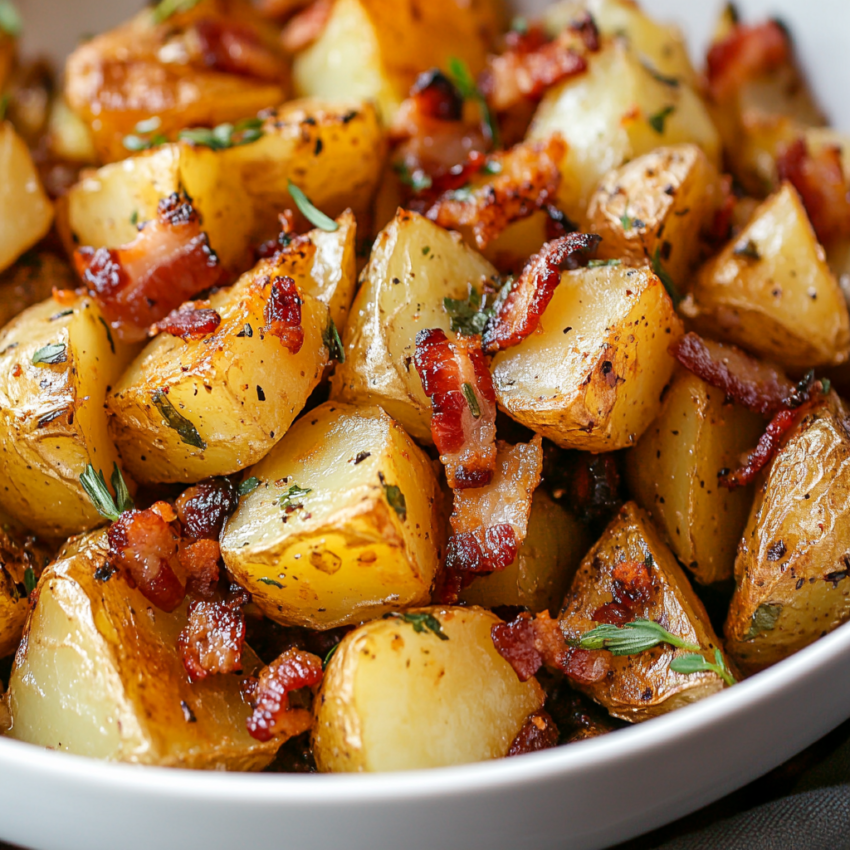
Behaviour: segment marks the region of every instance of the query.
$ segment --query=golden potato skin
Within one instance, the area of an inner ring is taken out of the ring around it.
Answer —
[[[0,333],[0,506],[21,524],[47,537],[65,537],[97,526],[103,522],[78,480],[89,462],[108,479],[119,456],[107,432],[104,402],[108,387],[116,382],[137,348],[123,344],[109,330],[96,304],[87,297],[75,296],[60,303],[51,298],[24,311]],[[33,357],[48,345],[62,346],[56,353],[62,362],[33,364]]]
[[[69,542],[57,561],[43,574],[10,679],[9,700],[13,723],[9,737],[59,750],[114,761],[197,769],[260,770],[271,761],[282,739],[261,743],[248,736],[245,723],[252,710],[241,695],[239,674],[216,675],[194,684],[188,680],[177,646],[177,636],[186,622],[185,604],[169,615],[151,606],[138,590],[130,588],[118,573],[106,578],[106,532],[102,530]],[[254,673],[259,661],[247,646],[243,659],[246,673]]]
[[[714,663],[714,649],[722,646],[714,633],[704,607],[692,589],[682,569],[644,512],[631,502],[626,504],[585,558],[576,576],[561,613],[561,627],[567,639],[578,639],[598,624],[592,619],[595,610],[612,600],[613,569],[616,564],[627,561],[646,562],[655,591],[653,601],[641,604],[641,617],[659,622],[669,631],[689,643],[700,646],[707,659]],[[627,656],[611,656],[610,665],[613,674],[596,683],[577,687],[609,711],[613,716],[629,722],[639,722],[677,709],[715,693],[724,687],[724,681],[712,671],[686,675],[670,671],[669,664],[676,656],[688,653],[663,644],[639,654]]]
[[[726,402],[723,391],[710,386],[693,374],[681,369],[666,390],[663,409],[635,447],[626,454],[625,467],[629,489],[639,504],[647,510],[675,554],[701,584],[707,584],[731,578],[737,548],[754,495],[754,487],[746,487],[730,491],[718,485],[718,471],[738,466],[742,455],[754,448],[765,427],[764,419],[740,406]]]
[[[746,672],[755,672],[785,658],[850,619],[850,587],[847,558],[850,547],[850,527],[846,494],[850,439],[847,428],[847,409],[834,393],[822,401],[794,427],[758,489],[735,565],[736,587],[725,626],[727,649]]]
[[[329,662],[316,707],[312,747],[320,772],[382,772],[446,766],[503,757],[528,716],[543,706],[544,694],[535,678],[521,684],[512,668],[496,651],[489,631],[500,619],[481,608],[430,608],[409,611],[410,615],[428,614],[437,620],[445,640],[426,627],[419,631],[402,617],[374,620],[346,635]]]
[[[451,317],[444,307],[444,298],[466,300],[471,285],[481,294],[483,282],[501,283],[496,269],[463,242],[459,235],[444,230],[416,213],[399,210],[395,218],[377,237],[368,266],[362,271],[361,282],[343,335],[346,363],[338,365],[332,383],[332,398],[360,405],[379,404],[417,440],[430,443],[431,402],[425,394],[412,360],[415,353],[415,336],[422,329],[442,328],[452,340]]]
[[[209,304],[221,314],[221,323],[213,334],[198,340],[186,340],[162,332],[149,343],[115,384],[107,399],[110,431],[129,471],[139,481],[148,483],[195,482],[211,476],[232,474],[260,460],[285,433],[319,382],[329,358],[323,338],[329,323],[328,307],[306,293],[301,292],[304,339],[300,351],[293,355],[277,337],[264,333],[264,312],[270,290],[269,282],[278,272],[274,259],[262,262],[230,288],[212,295]],[[169,412],[182,418],[183,428],[166,418]]]
[[[511,417],[563,447],[597,452],[609,451],[633,445],[659,412],[661,392],[676,366],[667,349],[682,333],[682,326],[663,284],[648,268],[633,269],[620,266],[606,266],[565,272],[536,332],[515,347],[498,353],[491,362],[498,403]]]
[[[433,465],[396,422],[379,408],[359,408],[329,401],[305,415],[251,473],[261,484],[243,499],[225,527],[221,540],[222,557],[236,580],[252,593],[254,601],[268,617],[280,623],[322,629],[355,624],[391,611],[429,601],[432,583],[441,563],[444,531],[442,496]],[[293,485],[310,491],[284,505],[280,500]]]
[[[690,296],[681,304],[683,313],[705,331],[722,337],[752,352],[790,368],[799,369],[839,364],[847,360],[850,343],[850,319],[845,299],[830,270],[796,190],[788,182],[759,207],[744,230],[699,272]]]

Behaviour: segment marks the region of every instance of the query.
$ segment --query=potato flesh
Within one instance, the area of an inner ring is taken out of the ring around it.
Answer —
[[[792,431],[757,492],[735,565],[736,590],[732,600],[725,628],[728,649],[745,671],[753,673],[794,653],[850,619],[850,584],[847,580],[847,553],[850,549],[850,538],[846,495],[850,441],[845,424],[847,411],[834,393],[807,415]]]
[[[100,531],[72,542],[42,577],[10,681],[9,700],[13,724],[9,737],[59,750],[115,761],[199,769],[259,770],[271,761],[282,740],[261,743],[248,736],[245,724],[251,710],[241,696],[239,675],[219,675],[190,684],[177,648],[177,635],[186,622],[185,605],[170,615],[154,608],[118,574],[105,581],[95,578],[96,569],[106,564],[106,532]],[[247,670],[254,672],[258,659],[247,647],[243,661]]]
[[[16,132],[10,123],[0,121],[0,222],[0,272],[10,266],[17,258],[41,239],[49,230],[53,220],[53,207],[45,192],[26,144]]]
[[[564,273],[537,331],[515,347],[496,354],[492,366],[498,403],[510,416],[563,447],[597,452],[614,450],[634,444],[658,413],[661,393],[676,365],[667,348],[682,332],[681,323],[660,280],[650,270],[607,266]]]
[[[654,590],[652,602],[640,604],[635,616],[660,622],[668,631],[690,644],[699,645],[706,658],[713,663],[715,649],[722,646],[714,633],[705,610],[681,568],[645,513],[633,503],[627,503],[587,555],[574,579],[561,613],[561,626],[567,639],[576,639],[599,624],[592,617],[599,607],[612,601],[613,569],[617,563],[632,561],[646,562]],[[599,682],[577,687],[617,717],[630,722],[638,722],[672,711],[717,692],[725,686],[722,679],[713,672],[682,674],[669,670],[673,658],[688,653],[663,644],[635,655],[610,657],[611,674]]]
[[[78,296],[72,302],[59,304],[51,298],[25,311],[0,333],[0,436],[0,470],[3,480],[0,490],[0,505],[18,522],[47,537],[63,537],[95,527],[103,521],[80,484],[79,477],[89,463],[109,477],[119,456],[108,434],[104,404],[108,386],[114,384],[136,350],[111,335],[94,301]],[[65,361],[54,364],[33,364],[34,354],[51,344],[64,346]]]
[[[378,408],[360,408],[329,401],[302,418],[251,474],[260,480],[260,486],[244,498],[224,529],[221,542],[223,559],[234,577],[252,593],[253,599],[266,615],[282,624],[324,629],[359,622],[398,609],[429,601],[431,584],[440,565],[443,533],[441,495],[432,463],[391,418]],[[304,506],[288,512],[278,500],[294,485],[311,491],[290,503]],[[402,501],[387,487],[399,487]]]
[[[268,290],[261,281],[277,274],[274,261],[265,261],[241,278],[231,289],[214,294],[209,302],[223,320],[212,336],[188,341],[163,333],[154,338],[128,368],[107,398],[110,431],[128,468],[137,480],[151,483],[194,482],[207,477],[234,473],[260,460],[285,433],[321,379],[329,355],[322,338],[328,326],[328,308],[305,293],[301,293],[304,342],[298,354],[292,354],[279,339],[262,331]],[[167,420],[154,400],[164,393],[169,405],[195,429],[196,435],[188,437]],[[250,324],[251,336],[243,330]]]
[[[720,254],[703,268],[697,278],[690,298],[683,302],[683,311],[703,328],[759,355],[796,369],[839,364],[847,359],[850,342],[850,319],[845,299],[830,270],[796,190],[789,183],[785,185],[759,207],[748,225]],[[757,251],[758,259],[742,253],[742,247]]]
[[[418,214],[399,211],[394,221],[377,237],[369,264],[364,271],[343,337],[347,361],[337,367],[332,384],[332,398],[361,405],[379,404],[417,440],[430,443],[431,402],[425,394],[412,360],[415,354],[415,336],[422,329],[441,328],[452,340],[451,317],[444,307],[444,298],[466,300],[471,285],[481,294],[484,283],[500,283],[496,269],[455,235],[445,231]]]
[[[398,618],[372,621],[346,636],[328,666],[317,706],[313,740],[314,753],[320,772],[383,772],[447,766],[503,757],[528,716],[543,705],[544,694],[535,678],[521,684],[512,668],[495,650],[489,631],[499,620],[493,613],[474,608],[430,608],[411,613],[428,613],[437,619],[447,640],[441,640],[427,628],[418,633],[410,623]]]
[[[630,491],[655,521],[675,554],[701,584],[707,584],[731,578],[736,551],[754,495],[752,486],[730,491],[718,485],[718,474],[722,469],[736,468],[743,454],[754,448],[766,425],[760,417],[735,404],[727,404],[723,391],[711,387],[693,374],[681,370],[667,390],[663,410],[638,443],[626,456],[626,472]]]

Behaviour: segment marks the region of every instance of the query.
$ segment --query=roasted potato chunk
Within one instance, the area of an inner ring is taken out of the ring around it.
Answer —
[[[394,220],[377,237],[369,263],[362,273],[361,283],[343,337],[346,359],[336,370],[332,383],[333,398],[363,405],[379,404],[416,439],[430,443],[431,405],[412,362],[417,331],[441,327],[453,340],[452,319],[444,305],[444,298],[466,300],[472,286],[481,294],[484,284],[497,285],[501,282],[496,269],[463,242],[459,236],[442,229],[418,214],[400,210]]]
[[[591,542],[586,527],[542,490],[536,490],[533,497],[527,533],[514,561],[503,570],[478,578],[460,594],[460,602],[491,608],[502,606],[523,606],[535,614],[547,610],[557,614],[575,573]]]
[[[250,471],[260,484],[243,500],[223,531],[221,549],[227,567],[268,617],[280,623],[323,629],[350,624],[428,600],[432,583],[441,561],[444,530],[442,496],[432,463],[399,426],[379,408],[360,408],[329,401],[301,419],[267,457]]]
[[[313,749],[320,772],[383,772],[445,766],[503,757],[528,716],[542,707],[545,694],[534,678],[521,684],[512,668],[496,651],[489,631],[500,618],[480,608],[434,608],[412,610],[393,618],[372,621],[346,636],[330,661],[316,706]]]
[[[496,36],[502,17],[500,0],[473,0],[467,3],[456,0],[433,0],[425,5],[411,0],[334,0],[329,18],[319,38],[296,57],[293,66],[294,87],[298,95],[351,97],[376,102],[385,122],[389,121],[421,72],[433,67],[447,68],[450,59],[455,56],[465,62],[474,76],[483,69],[486,55]]]
[[[721,253],[700,271],[690,295],[682,304],[682,311],[706,332],[719,335],[754,353],[795,369],[839,364],[847,360],[850,343],[850,319],[844,297],[827,263],[796,190],[787,183],[757,209],[748,225]]]
[[[714,633],[704,607],[692,589],[683,571],[644,512],[633,503],[627,503],[583,561],[565,601],[561,617],[561,628],[567,640],[578,640],[601,621],[603,606],[615,607],[627,614],[626,620],[647,619],[662,623],[668,631],[690,644],[699,645],[707,660],[714,662],[714,650],[722,646]],[[592,684],[576,684],[578,688],[604,707],[615,717],[631,722],[639,722],[677,709],[715,693],[724,687],[724,681],[714,672],[683,674],[670,670],[670,662],[685,651],[663,644],[639,654],[610,657],[611,674]]]
[[[562,180],[558,192],[558,205],[572,218],[581,219],[595,186],[607,171],[658,147],[690,142],[702,148],[711,163],[719,165],[720,147],[717,133],[699,96],[687,84],[668,81],[645,66],[636,52],[618,39],[606,39],[600,52],[590,56],[588,71],[550,88],[538,107],[529,130],[529,139],[543,139],[558,131],[567,142],[568,150],[561,167]]]
[[[15,131],[10,123],[0,121],[0,222],[0,271],[6,269],[21,255],[41,239],[50,229],[53,219],[53,207],[43,188],[37,171],[26,144]]]
[[[154,607],[108,566],[105,530],[71,541],[53,565],[42,576],[10,679],[9,701],[12,717],[11,738],[68,752],[115,761],[199,769],[260,770],[270,762],[282,741],[281,737],[262,744],[248,735],[245,722],[252,711],[242,696],[238,674],[219,675],[191,684],[177,648],[177,636],[186,623],[185,605],[169,615]],[[242,656],[246,675],[255,672],[260,663],[247,646]]]
[[[834,393],[814,406],[793,428],[758,489],[735,564],[736,589],[725,626],[728,651],[746,672],[755,672],[785,658],[848,620],[850,613],[850,589],[848,555],[850,548],[850,508],[845,497],[850,443],[847,427],[847,410]]]
[[[222,321],[213,333],[202,338],[184,340],[164,332],[155,337],[126,370],[108,395],[109,429],[129,470],[139,482],[195,482],[211,476],[231,474],[259,461],[285,433],[321,379],[329,354],[326,341],[330,321],[327,307],[304,291],[300,292],[303,342],[295,354],[267,329],[266,313],[280,272],[274,260],[262,262],[230,288],[212,295],[208,305],[219,313]]]
[[[690,144],[658,149],[608,173],[591,198],[583,230],[603,237],[596,255],[601,259],[619,259],[634,265],[655,261],[661,262],[674,281],[686,281],[691,270],[700,261],[702,232],[710,226],[723,198],[718,171],[699,147]]]
[[[720,470],[737,467],[742,454],[754,448],[764,429],[764,420],[739,405],[727,403],[723,391],[712,387],[690,372],[680,370],[666,392],[662,411],[637,444],[626,456],[626,475],[630,491],[651,516],[676,555],[700,583],[707,584],[731,578],[736,551],[754,495],[752,486],[729,491],[717,484]]]
[[[54,253],[45,251],[31,251],[26,253],[14,264],[4,272],[0,273],[0,328],[5,327],[8,323],[25,309],[50,297],[54,288],[62,290],[73,290],[79,283],[77,276],[67,262]]]
[[[683,329],[661,281],[649,269],[631,269],[619,266],[604,266],[565,272],[536,332],[513,348],[500,352],[493,360],[493,374],[498,403],[510,416],[561,446],[599,452],[633,445],[658,413],[661,391],[670,379],[675,363],[667,350]]]
[[[73,296],[59,303],[52,298],[26,310],[0,333],[0,506],[21,524],[47,537],[65,537],[94,527],[103,521],[81,485],[79,477],[89,463],[109,477],[119,457],[108,434],[104,403],[108,387],[114,384],[136,350],[120,342],[111,333],[96,304],[87,298]]]

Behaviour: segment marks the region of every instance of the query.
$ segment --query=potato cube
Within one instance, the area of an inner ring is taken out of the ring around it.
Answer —
[[[303,417],[268,455],[250,471],[260,484],[241,503],[225,527],[221,542],[222,554],[228,568],[267,616],[280,623],[322,629],[355,623],[429,600],[431,586],[441,562],[445,524],[441,493],[431,461],[390,417],[378,408],[360,408],[329,401]]]

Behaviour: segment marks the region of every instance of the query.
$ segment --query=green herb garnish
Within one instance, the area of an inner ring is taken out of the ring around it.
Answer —
[[[163,390],[159,389],[153,392],[151,398],[154,405],[163,417],[168,427],[176,431],[183,443],[202,450],[206,449],[206,445],[193,423],[182,415],[172,404]]]
[[[296,484],[292,484],[287,491],[280,496],[278,503],[280,507],[290,510],[295,510],[303,507],[303,505],[299,500],[312,492],[312,488],[303,488]]]
[[[588,261],[587,267],[589,268],[612,267],[621,265],[622,261],[619,259],[610,259],[606,260],[598,259],[592,259]]]
[[[713,672],[720,676],[728,685],[736,685],[736,680],[729,670],[719,649],[714,649],[716,663],[712,663],[706,660],[702,654],[691,654],[678,657],[672,660],[670,664],[670,669],[675,672],[687,675],[700,672]]]
[[[431,177],[421,169],[417,169],[411,172],[408,166],[403,162],[398,162],[393,164],[393,169],[398,176],[401,182],[413,189],[414,193],[418,193],[427,189],[431,188],[433,182]]]
[[[239,497],[243,497],[249,494],[259,487],[260,483],[259,478],[252,476],[238,484],[237,493]]]
[[[482,306],[482,297],[475,286],[470,286],[469,296],[464,300],[445,297],[443,301],[444,308],[451,318],[451,330],[456,333],[472,336],[483,333],[485,326],[494,313],[493,309],[487,309]]]
[[[98,318],[105,330],[112,354],[116,354],[116,350],[110,327],[106,321],[101,315]]]
[[[681,302],[682,298],[675,283],[672,279],[667,271],[663,268],[660,257],[660,245],[655,251],[652,260],[652,267],[654,272],[661,281],[668,293],[675,307]]]
[[[660,82],[671,87],[678,88],[680,85],[680,80],[675,77],[671,77],[663,74],[656,68],[644,57],[641,58],[641,63],[646,71],[655,79]]]
[[[339,227],[338,223],[319,210],[312,204],[303,191],[290,180],[288,180],[288,190],[298,209],[311,224],[320,229],[327,232],[333,232],[337,231]]]
[[[160,24],[175,14],[187,12],[196,6],[202,0],[162,0],[152,9],[152,16],[154,24]]]
[[[212,128],[193,128],[182,130],[178,135],[178,139],[198,147],[206,147],[216,151],[242,146],[256,141],[263,136],[263,120],[259,118],[251,118],[240,121],[235,124],[225,123]]]
[[[124,137],[122,143],[125,148],[132,152],[139,152],[161,146],[168,141],[165,135],[157,132],[161,125],[161,119],[156,116],[140,121],[134,126],[134,133]]]
[[[65,344],[61,343],[51,343],[35,351],[32,357],[32,364],[37,365],[41,364],[52,365],[62,363],[67,361],[67,349]]]
[[[465,381],[462,385],[462,391],[474,419],[480,418],[481,412],[479,403],[472,385]]]
[[[632,622],[619,626],[608,624],[601,624],[583,635],[575,645],[586,650],[606,649],[616,656],[633,655],[647,650],[660,644],[665,643],[677,648],[699,652],[700,646],[686,643],[680,638],[670,633],[656,622],[643,619],[637,619]]]
[[[744,243],[736,245],[733,251],[734,255],[743,257],[757,261],[761,259],[761,255],[755,243],[751,238]]]
[[[466,100],[471,100],[477,103],[481,112],[483,122],[493,148],[498,148],[500,144],[500,135],[498,125],[495,117],[491,111],[487,102],[471,74],[465,62],[455,56],[449,59],[449,72],[453,83],[462,97]]]
[[[649,117],[648,122],[654,131],[659,134],[663,134],[665,129],[665,124],[667,119],[675,110],[675,106],[670,105],[665,107],[657,113]]]
[[[462,202],[466,202],[472,200],[473,196],[473,190],[468,186],[464,186],[446,193],[446,199]]]
[[[387,501],[390,506],[397,514],[402,521],[406,520],[407,513],[406,500],[404,495],[400,488],[396,485],[387,484],[383,472],[378,473],[380,482],[384,490]]]
[[[31,567],[27,567],[24,572],[24,584],[27,596],[31,595],[37,584],[37,580],[34,571]]]
[[[129,220],[132,226],[137,226],[139,221],[139,211],[134,209],[130,216]]]
[[[322,668],[324,671],[327,667],[331,659],[338,649],[341,643],[337,643],[328,651],[324,658],[322,662]]]
[[[94,467],[89,463],[79,478],[82,486],[98,513],[105,518],[113,522],[117,520],[123,512],[134,508],[134,503],[118,466],[114,464],[111,482],[115,495],[114,499],[106,483],[102,470],[95,471]]]
[[[782,611],[782,605],[778,604],[763,603],[757,608],[752,617],[749,629],[744,638],[745,641],[752,640],[759,635],[774,629]]]
[[[21,35],[23,27],[21,16],[14,5],[8,0],[0,0],[0,31],[4,32],[11,37],[17,37]]]
[[[261,583],[273,586],[278,588],[283,589],[284,585],[277,581],[273,579],[265,577],[260,577],[256,580]]]
[[[388,618],[400,619],[412,625],[416,633],[423,633],[428,629],[441,640],[449,640],[448,636],[443,632],[441,624],[438,619],[429,613],[394,612],[390,612],[384,615],[383,619],[390,619]]]
[[[498,175],[503,171],[503,167],[500,161],[490,159],[492,160],[487,160],[481,170],[481,173],[487,175]]]
[[[627,206],[622,216],[620,216],[620,221],[624,231],[628,231],[632,228],[633,224],[633,219],[629,216],[628,211],[628,206]]]
[[[829,395],[831,388],[831,381],[825,378],[820,380],[821,386],[821,390],[823,395]]]
[[[345,363],[345,351],[338,330],[332,317],[329,315],[328,324],[323,333],[323,343],[328,350],[330,359],[335,360],[341,363]]]

